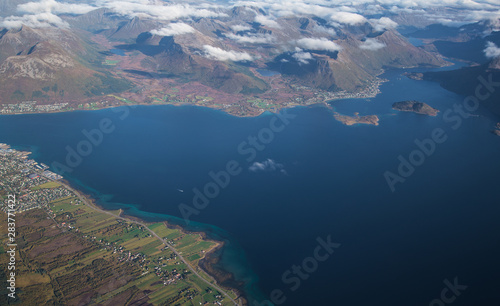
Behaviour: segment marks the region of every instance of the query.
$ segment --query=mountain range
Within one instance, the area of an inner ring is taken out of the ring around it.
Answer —
[[[104,97],[116,97],[142,103],[150,103],[170,101],[204,103],[215,100],[229,107],[263,109],[263,104],[281,107],[295,103],[321,102],[318,95],[328,100],[340,92],[344,95],[367,93],[384,70],[392,68],[425,67],[440,67],[448,64],[442,55],[451,56],[457,53],[453,44],[474,45],[476,49],[487,40],[497,41],[498,32],[492,32],[486,37],[472,36],[465,37],[460,30],[432,24],[414,31],[413,36],[425,38],[433,31],[440,37],[423,46],[414,46],[397,28],[406,30],[416,19],[404,13],[364,16],[348,12],[334,13],[329,18],[316,12],[273,16],[267,9],[249,4],[192,6],[175,4],[133,5],[139,12],[129,13],[131,9],[111,6],[97,7],[74,3],[61,4],[52,0],[52,9],[61,11],[45,21],[27,1],[9,1],[3,3],[5,10],[0,32],[0,105],[32,100],[47,104],[60,102],[79,103],[98,100]],[[17,5],[17,12],[24,10],[34,15],[9,16]],[[486,28],[485,24],[475,24],[476,30]],[[36,22],[25,16],[37,18]]]

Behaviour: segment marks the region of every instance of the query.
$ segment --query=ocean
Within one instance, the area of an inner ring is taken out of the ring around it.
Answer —
[[[124,208],[128,213],[150,220],[167,219],[193,230],[204,230],[214,237],[228,241],[219,266],[233,273],[238,281],[242,281],[252,305],[269,305],[268,300],[277,305],[444,305],[441,293],[449,287],[445,297],[453,298],[453,305],[497,305],[500,300],[499,281],[500,263],[500,189],[498,183],[500,172],[500,138],[489,132],[500,119],[480,107],[465,118],[456,111],[456,106],[464,105],[464,98],[441,88],[437,83],[411,80],[402,75],[403,70],[392,70],[382,76],[390,81],[381,86],[382,93],[375,98],[340,100],[329,103],[334,110],[343,114],[379,115],[380,126],[359,125],[346,126],[334,120],[332,110],[320,105],[288,109],[279,116],[269,113],[253,118],[237,118],[216,110],[192,106],[145,106],[51,114],[0,116],[0,141],[22,149],[33,150],[35,158],[62,171],[71,183],[98,198],[101,205],[107,208]],[[436,117],[393,111],[390,105],[402,100],[420,100],[441,111]],[[183,219],[189,215],[189,224]]]

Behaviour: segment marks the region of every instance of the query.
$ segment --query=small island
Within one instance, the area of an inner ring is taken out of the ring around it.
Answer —
[[[374,115],[359,116],[359,113],[354,113],[354,116],[351,116],[343,115],[339,113],[335,112],[334,114],[334,118],[338,121],[339,121],[346,125],[351,126],[355,124],[369,124],[377,126],[379,125],[379,120],[378,116]]]
[[[493,131],[492,129],[492,133],[498,136],[500,136],[500,122],[498,123],[497,123],[494,129]]]
[[[392,105],[392,108],[399,111],[412,112],[416,112],[414,113],[421,114],[431,116],[437,116],[438,110],[432,107],[427,104],[422,102],[415,101],[409,100],[411,101],[407,101],[397,102]]]
[[[424,78],[424,74],[422,73],[407,72],[402,74],[407,77],[413,80],[422,81]]]

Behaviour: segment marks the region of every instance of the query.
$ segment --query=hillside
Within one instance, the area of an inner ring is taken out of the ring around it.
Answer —
[[[0,103],[6,103],[18,101],[34,100],[46,102],[88,98],[122,91],[128,88],[128,82],[120,78],[114,77],[110,73],[91,64],[87,59],[97,60],[98,54],[94,47],[90,45],[73,33],[59,29],[34,29],[24,26],[20,29],[4,30],[0,40],[0,92],[1,96]]]
[[[464,96],[476,96],[476,90],[477,86],[483,84],[479,79],[481,76],[487,83],[490,78],[493,82],[498,82],[500,79],[499,58],[482,65],[464,68],[457,70],[438,72],[430,72],[424,74],[424,79],[426,80],[438,82],[443,87],[451,91]],[[499,87],[493,87],[491,92],[489,92],[487,98],[483,100],[480,100],[480,103],[496,115],[500,115],[500,90],[494,90]]]
[[[69,109],[78,108],[90,109],[126,103],[161,104],[195,104],[218,108],[237,115],[257,115],[267,110],[274,111],[292,105],[308,105],[346,97],[371,97],[377,94],[381,81],[378,77],[385,69],[424,66],[442,66],[447,64],[435,51],[414,46],[396,30],[397,24],[389,18],[369,19],[357,14],[339,15],[337,21],[304,12],[274,17],[264,8],[242,4],[228,7],[190,6],[181,7],[171,4],[141,4],[130,8],[110,5],[90,7],[74,3],[55,8],[63,12],[72,11],[78,12],[53,15],[51,23],[40,26],[27,17],[11,16],[12,22],[25,18],[38,26],[11,26],[0,30],[0,104],[10,104],[28,101],[47,104],[67,102]],[[34,11],[30,6],[23,6],[23,10]]]
[[[399,111],[410,112],[431,116],[437,116],[438,110],[432,107],[425,103],[416,101],[400,101],[402,102],[397,102],[393,104],[392,108]]]

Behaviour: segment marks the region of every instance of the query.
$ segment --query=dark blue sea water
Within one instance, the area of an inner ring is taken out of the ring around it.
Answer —
[[[123,50],[119,49],[111,49],[110,52],[117,55],[124,56],[125,54]]]
[[[221,265],[246,283],[246,291],[254,301],[267,300],[274,289],[279,301],[286,298],[284,305],[437,305],[447,280],[468,286],[454,301],[454,305],[499,305],[500,263],[500,187],[500,138],[489,132],[499,119],[481,108],[454,129],[458,121],[447,122],[443,116],[446,110],[463,103],[464,98],[443,89],[434,83],[411,80],[401,75],[402,71],[392,71],[383,76],[391,81],[381,86],[382,94],[373,99],[340,100],[330,104],[342,114],[378,114],[381,120],[379,126],[346,126],[334,120],[331,109],[319,106],[290,109],[287,113],[295,116],[283,130],[275,133],[250,162],[237,150],[240,145],[275,122],[273,113],[254,118],[238,118],[207,108],[161,106],[109,109],[98,111],[0,117],[0,141],[35,150],[37,159],[47,164],[66,163],[67,148],[74,149],[87,137],[81,131],[97,129],[102,120],[110,120],[114,127],[68,175],[72,183],[101,198],[101,204],[110,208],[119,205],[128,209],[128,213],[151,219],[169,216],[181,218],[179,204],[192,205],[193,188],[201,189],[213,180],[209,173],[222,171],[232,159],[243,169],[196,215],[192,215],[190,227],[211,232],[214,236],[229,240],[228,248],[223,252]],[[445,132],[446,137],[404,183],[397,183],[393,194],[384,177],[386,170],[398,174],[399,155],[406,159],[417,147],[414,140],[429,139],[437,128]],[[408,99],[421,100],[442,111],[436,118],[391,110],[392,103]],[[319,262],[310,259],[319,245],[318,238],[340,244],[325,261]],[[308,272],[300,271],[300,285],[293,275],[293,266],[304,264]],[[172,219],[182,224],[182,219]]]

